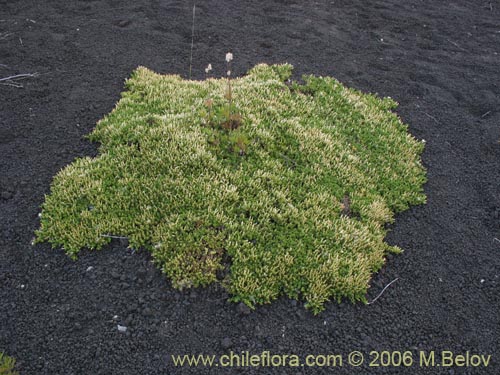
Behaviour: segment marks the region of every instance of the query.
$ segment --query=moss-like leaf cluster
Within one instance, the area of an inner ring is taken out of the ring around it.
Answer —
[[[16,363],[15,359],[7,355],[2,352],[0,352],[0,375],[19,375],[19,374],[15,369],[15,363]]]
[[[111,240],[104,235],[128,236],[130,247],[150,249],[154,259],[177,288],[199,286],[219,281],[229,290],[234,301],[242,301],[250,306],[270,302],[282,294],[295,298],[304,298],[308,307],[317,313],[329,299],[364,300],[371,274],[382,266],[386,252],[400,250],[385,243],[385,224],[393,221],[393,213],[426,201],[422,186],[426,179],[420,158],[424,145],[407,133],[407,128],[391,110],[397,105],[393,100],[364,94],[345,87],[333,78],[305,76],[303,85],[287,83],[293,68],[289,65],[260,65],[250,70],[246,76],[232,80],[233,105],[238,108],[239,126],[234,130],[207,124],[207,98],[213,111],[228,105],[224,95],[227,80],[187,81],[176,75],[160,75],[140,66],[126,83],[127,89],[113,111],[99,122],[88,138],[100,143],[100,156],[78,159],[57,174],[44,204],[36,241],[49,241],[54,246],[61,246],[74,258],[82,248],[99,249]]]

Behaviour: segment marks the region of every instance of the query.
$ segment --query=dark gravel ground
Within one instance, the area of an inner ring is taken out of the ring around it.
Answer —
[[[54,175],[77,156],[96,155],[96,146],[81,138],[116,104],[125,78],[140,64],[161,72],[188,75],[191,32],[192,2],[157,0],[118,1],[0,0],[0,78],[18,73],[39,72],[40,76],[22,81],[23,89],[0,84],[0,348],[17,358],[21,374],[107,374],[252,373],[251,369],[175,368],[168,355],[178,353],[262,352],[306,354],[364,352],[375,350],[413,351],[415,361],[412,367],[351,367],[346,363],[340,368],[259,368],[259,373],[304,374],[500,374],[500,143],[500,4],[498,0],[454,1],[410,0],[262,1],[200,1],[197,7],[193,76],[202,80],[206,64],[213,63],[216,75],[223,75],[225,52],[234,52],[234,69],[239,75],[258,62],[290,62],[298,74],[332,75],[351,87],[392,97],[401,103],[398,112],[415,136],[428,142],[423,158],[428,171],[428,204],[399,214],[387,240],[404,248],[405,254],[389,258],[385,267],[374,277],[368,298],[374,298],[390,280],[399,278],[374,305],[329,303],[323,314],[314,317],[299,303],[283,299],[250,313],[226,300],[227,295],[217,287],[181,292],[172,289],[144,252],[133,253],[118,241],[102,252],[84,252],[76,263],[59,250],[51,250],[48,245],[29,246],[38,223],[37,213]],[[493,355],[489,367],[419,367],[418,351],[445,350]],[[117,324],[126,325],[127,333],[118,333]]]

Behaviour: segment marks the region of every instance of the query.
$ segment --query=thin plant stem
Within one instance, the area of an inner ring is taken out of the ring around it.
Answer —
[[[192,38],[191,42],[190,59],[189,75],[189,79],[191,79],[192,73],[192,64],[193,54],[194,40],[195,22],[195,14],[196,6],[194,3],[193,8],[192,29]]]
[[[231,81],[231,77],[229,74],[228,79],[228,88],[229,106],[229,118],[231,119],[232,101],[232,94]],[[231,62],[228,62],[228,71],[232,70],[231,69]]]

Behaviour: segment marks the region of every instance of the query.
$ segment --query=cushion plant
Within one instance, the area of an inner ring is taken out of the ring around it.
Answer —
[[[423,184],[427,178],[419,157],[425,145],[408,134],[406,125],[391,111],[397,104],[391,99],[362,94],[329,77],[303,76],[304,84],[290,83],[292,68],[289,64],[271,66],[260,64],[251,69],[246,76],[235,79],[184,80],[179,75],[160,75],[141,67],[134,71],[116,108],[97,124],[88,139],[100,143],[99,156],[79,158],[57,174],[45,199],[36,242],[48,241],[55,247],[61,246],[74,258],[82,248],[99,249],[110,241],[110,235],[127,236],[130,248],[148,248],[157,264],[177,288],[196,287],[219,281],[230,293],[233,301],[241,301],[251,306],[272,301],[282,294],[295,298],[304,298],[307,306],[315,312],[321,311],[326,300],[346,298],[364,301],[371,274],[383,266],[385,253],[401,250],[384,242],[386,224],[392,222],[394,213],[424,202]]]

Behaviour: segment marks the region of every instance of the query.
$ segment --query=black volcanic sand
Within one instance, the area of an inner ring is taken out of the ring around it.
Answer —
[[[412,368],[352,368],[345,362],[343,368],[260,368],[260,373],[303,374],[324,373],[347,374],[500,374],[500,167],[500,4],[496,1],[339,0],[335,1],[206,1],[198,3],[193,60],[193,79],[204,79],[204,67],[211,62],[217,76],[224,75],[224,55],[230,49],[234,54],[234,74],[242,74],[258,62],[294,64],[297,79],[304,73],[334,76],[350,87],[389,96],[401,103],[397,111],[415,137],[428,141],[423,159],[428,171],[428,204],[399,214],[386,240],[406,250],[401,256],[390,256],[385,267],[373,278],[368,298],[373,300],[388,282],[398,278],[373,305],[329,303],[325,312],[315,317],[299,303],[283,298],[252,313],[234,303],[226,303],[227,295],[219,286],[178,292],[154,266],[145,250],[134,253],[118,240],[101,252],[82,252],[78,261],[72,261],[60,250],[53,250],[47,245],[30,246],[42,203],[54,175],[76,157],[96,155],[97,146],[81,138],[117,103],[126,77],[140,64],[162,73],[188,74],[191,37],[192,3],[166,0],[106,1],[34,1],[0,0],[0,76],[38,72],[40,76],[22,81],[24,88],[0,85],[0,348],[17,358],[21,374],[106,374],[253,373],[256,369],[174,368],[169,356],[173,353],[224,353],[240,351],[309,354],[380,350],[412,350],[416,361]],[[418,350],[449,350],[493,355],[489,368],[418,368]],[[117,323],[128,327],[126,334],[117,331]]]

